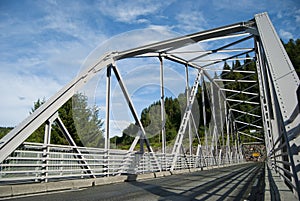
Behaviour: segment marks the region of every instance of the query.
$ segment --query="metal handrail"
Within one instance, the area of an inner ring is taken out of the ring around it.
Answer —
[[[81,151],[84,158],[78,158],[78,153],[74,151],[73,146],[58,145],[48,145],[36,143],[30,143],[26,142],[6,159],[0,165],[0,183],[19,182],[46,182],[57,179],[64,179],[66,180],[76,178],[101,177],[105,177],[123,174],[139,174],[162,171],[170,171],[174,155],[168,154],[156,153],[155,157],[150,153],[146,152],[142,154],[135,151],[130,152],[126,150],[106,150],[97,148],[77,147]],[[177,161],[174,170],[178,170],[196,168],[202,168],[206,166],[212,166],[228,164],[229,162],[224,155],[218,164],[213,156],[207,157],[192,155],[184,155],[178,154]],[[239,160],[233,160],[229,163],[235,163]],[[47,148],[49,152],[43,152]],[[86,165],[91,169],[85,169]]]

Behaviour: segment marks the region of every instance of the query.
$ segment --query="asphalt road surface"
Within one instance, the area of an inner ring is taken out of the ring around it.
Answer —
[[[141,181],[127,182],[101,186],[97,186],[84,189],[36,195],[9,199],[11,200],[34,201],[78,201],[89,200],[93,201],[100,200],[114,200],[118,201],[137,200],[145,201],[152,200],[176,200],[180,201],[187,200],[263,200],[264,184],[263,163],[251,163],[234,166],[208,170],[185,174],[177,175]]]

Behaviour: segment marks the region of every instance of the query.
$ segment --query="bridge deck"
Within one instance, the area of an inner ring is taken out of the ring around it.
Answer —
[[[49,194],[43,194],[25,197],[14,198],[13,200],[41,200],[45,201],[50,200],[134,200],[203,200],[263,200],[264,196],[264,163],[249,163],[246,164],[207,170],[185,174],[175,175],[155,179],[127,182],[101,186],[97,186],[85,189],[81,189]]]

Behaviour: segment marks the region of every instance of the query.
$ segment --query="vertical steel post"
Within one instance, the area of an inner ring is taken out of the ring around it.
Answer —
[[[237,162],[240,163],[240,147],[239,149],[240,145],[240,137],[238,132],[237,131],[237,127],[235,122],[233,126],[234,126],[234,132],[236,136],[236,143],[237,141],[236,148],[236,152]]]
[[[205,139],[205,146],[206,156],[208,153],[208,139],[206,125],[206,114],[205,99],[204,89],[205,90],[204,84],[205,80],[204,82],[204,76],[202,72],[201,76],[202,75],[201,93],[202,97],[202,104],[203,120],[204,129]]]
[[[221,94],[221,90],[218,90],[219,101],[220,117],[220,127],[221,131],[219,132],[221,132],[222,140],[222,144],[223,148],[225,145],[224,136],[223,125],[224,127],[223,118],[222,109]]]
[[[234,122],[231,112],[230,114],[230,121],[231,119],[230,124],[230,130],[232,141],[234,144],[233,146],[232,144],[231,151],[231,159],[232,161],[235,156],[232,154],[236,154],[236,137],[234,135],[234,131],[233,126]],[[236,160],[233,162],[236,163]],[[234,153],[232,152],[235,151]]]
[[[224,114],[225,118],[226,132],[226,157],[228,157],[228,163],[230,163],[230,145],[229,130],[229,115],[228,117],[229,113],[227,112],[227,108],[226,99],[224,102]]]
[[[215,149],[215,152],[213,154],[216,164],[217,162],[217,161],[215,157],[216,156],[218,155],[217,144],[218,140],[218,136],[217,131],[218,131],[216,123],[216,115],[214,95],[213,83],[212,82],[210,86],[211,88],[211,100],[212,112],[213,126],[214,127],[213,130],[212,144],[211,147],[212,145],[212,150]]]
[[[48,182],[48,169],[49,169],[48,165],[49,161],[48,162],[49,154],[49,146],[51,138],[51,132],[52,124],[53,122],[51,117],[50,119],[46,121],[45,127],[44,138],[43,155],[43,164],[45,164],[46,165],[42,167],[43,175],[44,178],[43,179],[44,182]]]
[[[189,142],[189,148],[190,156],[192,155],[193,151],[192,145],[193,141],[191,129],[191,123],[190,119],[192,118],[189,118],[188,121],[188,126]],[[186,101],[188,105],[189,97],[189,77],[188,66],[186,63],[185,67],[186,75]]]
[[[110,148],[110,140],[109,136],[110,124],[110,102],[111,84],[111,65],[112,67],[111,63],[108,67],[107,65],[107,69],[106,86],[106,122],[105,139],[105,147],[104,147],[106,151]]]
[[[162,153],[165,154],[166,152],[166,142],[165,125],[166,122],[165,117],[165,112],[164,95],[164,73],[163,64],[163,60],[161,56],[159,56],[160,64],[160,74],[161,96],[161,126],[162,144]]]

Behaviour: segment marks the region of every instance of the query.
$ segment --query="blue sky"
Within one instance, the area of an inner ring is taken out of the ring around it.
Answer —
[[[25,0],[20,1],[14,0],[0,0],[0,90],[1,94],[0,105],[0,126],[15,126],[28,115],[34,101],[45,96],[46,100],[76,76],[88,55],[103,42],[116,35],[133,30],[149,28],[174,32],[182,35],[242,21],[253,19],[255,13],[268,12],[271,19],[280,37],[285,41],[291,38],[295,39],[300,38],[300,1],[294,0],[275,0],[271,1],[263,0],[240,0],[236,1],[224,0],[206,0],[198,1],[192,0],[182,1],[178,0],[158,1],[143,0],[129,1],[89,0],[85,1],[73,0],[39,0],[35,1]]]

